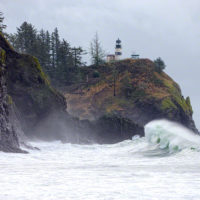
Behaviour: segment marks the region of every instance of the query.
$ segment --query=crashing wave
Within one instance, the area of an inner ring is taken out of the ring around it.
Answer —
[[[192,131],[177,123],[166,120],[162,119],[164,120],[156,120],[149,123],[145,126],[145,137],[147,141],[151,144],[156,145],[158,148],[163,150],[166,149],[171,153],[179,151],[183,149],[188,148],[193,149],[191,150],[199,149],[200,145],[200,136],[193,133]]]

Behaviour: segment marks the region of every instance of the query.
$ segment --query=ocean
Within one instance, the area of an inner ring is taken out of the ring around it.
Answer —
[[[200,200],[200,136],[195,135],[185,128],[175,123],[164,120],[159,120],[151,122],[145,126],[145,137],[134,136],[132,140],[127,140],[116,144],[108,145],[97,145],[99,144],[87,145],[65,144],[58,141],[52,142],[43,142],[39,141],[29,142],[34,146],[40,148],[40,151],[36,150],[28,150],[29,154],[0,153],[0,200],[174,200]]]

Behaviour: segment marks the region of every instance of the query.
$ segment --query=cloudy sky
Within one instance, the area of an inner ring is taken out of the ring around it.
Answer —
[[[200,91],[199,93],[200,80],[200,0],[107,0],[0,0],[0,10],[4,13],[7,26],[7,32],[15,32],[17,27],[19,27],[23,21],[31,22],[35,27],[39,29],[43,28],[51,31],[56,27],[58,27],[61,37],[65,38],[73,46],[81,46],[88,51],[89,43],[97,30],[102,44],[107,53],[113,53],[115,40],[119,37],[122,41],[123,45],[123,57],[130,57],[132,52],[137,52],[144,58],[154,59],[160,56],[164,60],[167,66],[166,72],[180,84],[184,97],[190,96],[194,111],[194,117],[197,127],[200,128]]]

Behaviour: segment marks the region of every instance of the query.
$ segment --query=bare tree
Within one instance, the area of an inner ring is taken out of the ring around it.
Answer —
[[[96,33],[95,36],[90,45],[90,52],[92,64],[99,66],[101,64],[105,62],[105,53],[101,46],[101,44],[99,40],[98,33]]]

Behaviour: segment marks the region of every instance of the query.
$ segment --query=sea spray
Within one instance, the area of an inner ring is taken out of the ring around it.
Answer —
[[[193,133],[192,131],[177,123],[163,119],[161,120],[155,120],[149,123],[145,126],[145,137],[147,141],[151,144],[157,145],[160,149],[165,149],[169,150],[170,153],[179,151],[186,148],[195,149],[199,149],[200,145],[200,136]]]

